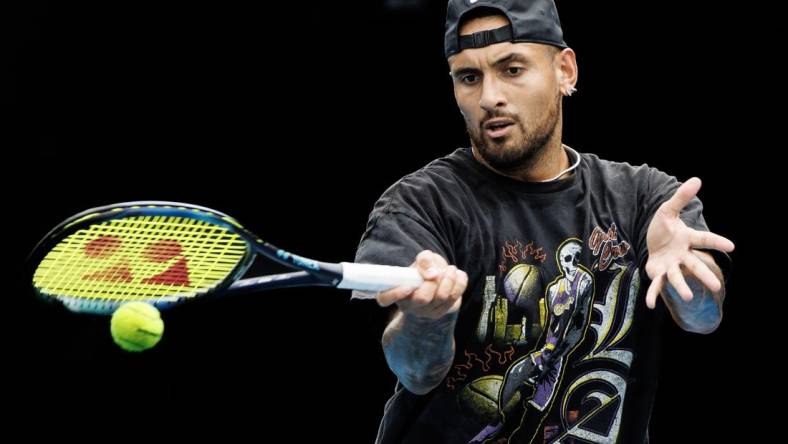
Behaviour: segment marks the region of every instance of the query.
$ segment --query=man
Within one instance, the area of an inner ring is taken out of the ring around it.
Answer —
[[[425,281],[419,288],[396,288],[376,295],[380,305],[396,307],[382,339],[386,360],[398,379],[396,393],[386,406],[378,437],[378,443],[553,442],[645,442],[656,381],[660,322],[667,310],[678,325],[691,332],[710,333],[721,322],[725,276],[733,243],[708,231],[697,195],[701,183],[696,177],[683,183],[653,168],[603,160],[592,154],[579,153],[562,143],[562,100],[574,93],[579,73],[574,52],[565,44],[556,9],[552,0],[449,0],[444,44],[456,100],[471,139],[471,149],[459,149],[395,183],[376,204],[357,252],[356,261],[417,267]]]

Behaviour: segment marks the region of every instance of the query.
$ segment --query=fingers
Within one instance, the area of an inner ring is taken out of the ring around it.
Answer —
[[[734,250],[735,246],[733,242],[722,236],[709,232],[693,230],[690,236],[690,242],[693,248],[700,248],[713,249],[726,252],[730,252]]]
[[[694,296],[693,290],[687,283],[685,275],[695,279],[702,285],[713,292],[719,291],[722,287],[722,283],[719,278],[705,262],[695,252],[687,252],[671,262],[667,260],[651,259],[646,263],[646,272],[652,280],[646,295],[646,303],[649,308],[655,308],[657,298],[665,286],[667,280],[681,299],[688,303]]]
[[[682,184],[676,191],[672,197],[661,205],[660,210],[674,217],[678,216],[683,208],[696,196],[701,187],[701,181],[698,177],[693,177]]]
[[[687,302],[691,301],[693,296],[692,290],[690,288],[687,284],[682,273],[679,265],[676,264],[668,269],[667,276],[669,282],[683,300]]]
[[[649,309],[655,309],[657,298],[662,289],[664,280],[666,275],[663,273],[654,278],[653,279],[647,291],[646,298],[646,303]]]
[[[380,306],[386,307],[394,303],[401,302],[409,298],[414,299],[416,303],[428,303],[431,298],[429,296],[438,285],[434,280],[440,275],[440,270],[436,265],[445,264],[445,260],[440,256],[428,250],[424,250],[418,254],[415,261],[411,266],[418,269],[425,281],[417,290],[422,290],[417,294],[413,294],[417,289],[409,287],[396,287],[380,293],[376,297],[377,301]]]
[[[415,304],[424,305],[432,304],[437,305],[447,300],[449,292],[453,287],[456,276],[457,268],[453,266],[449,266],[444,269],[437,271],[437,276],[430,280],[426,276],[424,283],[418,288],[414,292],[411,299]]]
[[[416,289],[408,300],[414,304],[423,306],[429,304],[433,301],[433,297],[437,289],[438,283],[434,281],[425,281],[421,286]]]
[[[441,256],[429,250],[424,250],[417,255],[414,265],[421,271],[426,271],[432,268],[441,269],[439,268],[444,268],[448,265],[445,259]],[[435,276],[424,276],[430,279]]]
[[[408,297],[413,293],[414,289],[410,287],[396,287],[377,294],[376,299],[379,305],[383,307],[387,307],[394,303],[398,302]]]
[[[459,310],[462,301],[462,297],[467,287],[469,280],[467,273],[461,270],[458,270],[458,277],[453,288],[450,296],[446,303],[447,307],[447,312],[453,312]]]
[[[446,277],[442,280],[434,299],[435,303],[435,313],[441,315],[458,310],[461,303],[461,297],[467,287],[468,277],[464,271],[455,269],[455,276],[451,279],[447,279]]]
[[[454,266],[448,266],[446,269],[434,295],[434,301],[438,303],[446,302],[450,296],[458,276],[458,269]]]
[[[380,293],[377,297],[379,304],[384,306],[396,303],[403,312],[408,312],[417,316],[437,319],[450,312],[458,310],[461,304],[462,296],[468,284],[468,277],[466,273],[460,270],[455,266],[450,266],[443,257],[430,251],[426,250],[419,253],[411,266],[417,269],[424,279],[423,283],[416,289],[400,287]]]
[[[713,292],[717,292],[721,289],[722,285],[719,279],[712,271],[699,257],[692,253],[688,253],[684,259],[684,265],[702,284]]]

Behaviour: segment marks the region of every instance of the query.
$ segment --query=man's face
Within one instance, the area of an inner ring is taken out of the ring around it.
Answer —
[[[561,96],[558,81],[560,62],[554,59],[558,53],[549,46],[531,43],[514,43],[504,42],[480,48],[466,49],[448,59],[453,80],[455,97],[466,124],[472,143],[476,150],[490,166],[504,173],[512,173],[528,167],[535,163],[553,134],[560,119]],[[471,20],[464,24],[460,31],[461,35],[498,28],[508,24],[507,18],[500,16],[490,16]]]

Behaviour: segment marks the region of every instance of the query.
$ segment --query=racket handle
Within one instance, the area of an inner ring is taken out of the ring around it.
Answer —
[[[423,279],[416,268],[394,266],[352,263],[342,262],[343,279],[337,286],[337,288],[376,292],[384,291],[399,286],[419,287],[423,283]]]

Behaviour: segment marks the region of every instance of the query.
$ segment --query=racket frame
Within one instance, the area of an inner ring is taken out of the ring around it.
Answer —
[[[317,261],[293,254],[269,244],[245,228],[233,218],[216,210],[185,203],[161,201],[134,201],[93,208],[79,213],[65,220],[49,232],[36,246],[28,258],[29,277],[33,275],[44,257],[62,240],[86,227],[111,220],[131,217],[154,216],[191,218],[222,227],[242,238],[248,246],[243,257],[224,280],[208,291],[195,294],[165,296],[158,299],[145,300],[160,309],[165,309],[188,300],[207,297],[221,293],[236,294],[262,290],[269,288],[282,288],[304,286],[337,286],[342,280],[342,265]],[[73,311],[109,314],[127,300],[117,299],[96,299],[94,304],[84,305],[84,298],[46,294],[33,285],[36,295],[45,301],[56,301]],[[258,254],[283,266],[301,271],[240,279],[250,267]]]

